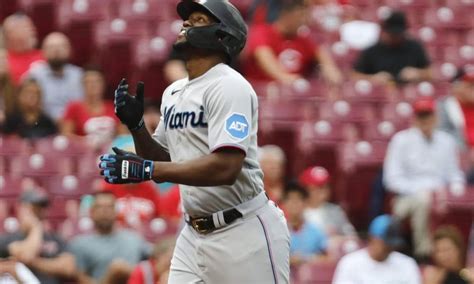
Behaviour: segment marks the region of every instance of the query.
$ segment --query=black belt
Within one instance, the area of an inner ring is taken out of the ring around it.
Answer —
[[[213,217],[211,214],[210,216],[198,217],[189,217],[186,221],[189,225],[195,229],[198,233],[205,234],[209,233],[217,229],[214,223]],[[230,224],[239,218],[243,216],[237,209],[230,209],[223,212],[224,221],[227,225]]]

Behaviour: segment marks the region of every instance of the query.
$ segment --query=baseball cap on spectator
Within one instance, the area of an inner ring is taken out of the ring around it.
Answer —
[[[457,71],[456,75],[454,76],[452,80],[453,82],[458,81],[462,81],[467,82],[474,83],[474,66],[470,65],[471,66],[466,66],[460,67]]]
[[[408,26],[405,14],[403,12],[399,11],[393,11],[387,18],[383,20],[382,25],[382,29],[387,32],[394,35],[399,35],[403,34],[407,30]]]
[[[413,104],[413,110],[416,115],[425,115],[434,113],[436,109],[436,102],[431,98],[421,98],[416,100]]]
[[[308,169],[304,170],[302,174],[300,174],[299,179],[300,184],[304,186],[317,186],[319,187],[325,185],[329,182],[330,176],[327,170],[323,167],[317,166],[313,166],[315,167],[306,168]]]
[[[49,205],[50,201],[48,196],[46,192],[39,188],[33,188],[23,191],[20,197],[20,201],[23,203],[27,203],[40,206],[41,207],[46,207]]]
[[[381,215],[375,218],[371,223],[369,227],[369,235],[374,238],[381,239],[387,245],[394,248],[401,246],[404,244],[403,238],[401,237],[400,228],[400,224],[398,220],[394,218],[389,215],[385,214],[386,215]]]

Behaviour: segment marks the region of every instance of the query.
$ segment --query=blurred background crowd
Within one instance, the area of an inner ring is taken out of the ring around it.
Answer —
[[[264,183],[268,196],[285,211],[291,235],[291,255],[292,283],[420,283],[431,284],[474,283],[474,114],[474,0],[238,0],[233,2],[246,18],[249,28],[247,45],[240,57],[231,64],[253,84],[259,98],[259,158],[264,174]],[[177,0],[0,0],[0,283],[167,283],[167,273],[177,231],[183,226],[178,185],[147,183],[131,185],[110,185],[101,180],[97,166],[98,156],[115,146],[134,152],[132,136],[114,115],[113,91],[121,78],[145,81],[145,120],[148,131],[153,132],[159,122],[161,95],[168,84],[186,76],[183,60],[171,48],[183,22],[176,15]]]

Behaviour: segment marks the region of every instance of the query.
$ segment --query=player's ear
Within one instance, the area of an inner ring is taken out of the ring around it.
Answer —
[[[143,103],[144,101],[144,82],[140,81],[141,82],[138,82],[136,90],[136,99],[141,102]]]

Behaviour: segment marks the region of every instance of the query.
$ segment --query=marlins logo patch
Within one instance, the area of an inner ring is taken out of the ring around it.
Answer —
[[[246,118],[243,114],[237,113],[232,113],[226,120],[225,129],[228,134],[235,139],[242,140],[249,136],[249,124]]]

